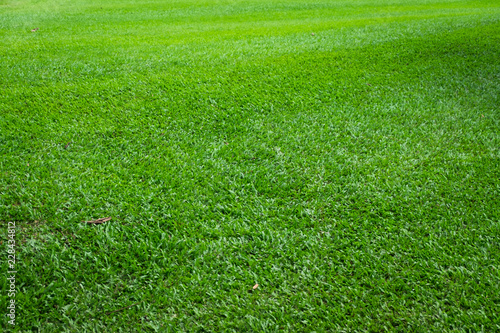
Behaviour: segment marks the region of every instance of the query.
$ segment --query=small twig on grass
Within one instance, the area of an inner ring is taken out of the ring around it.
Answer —
[[[88,221],[84,221],[85,223],[94,224],[101,224],[110,220],[111,220],[111,217],[105,217],[107,218],[102,218],[94,220]]]

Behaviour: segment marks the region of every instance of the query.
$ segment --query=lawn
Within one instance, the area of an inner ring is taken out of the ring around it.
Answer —
[[[492,0],[179,0],[169,1],[105,0],[0,0],[0,156],[1,330],[25,332],[383,332],[500,332],[500,2]],[[5,316],[15,300],[15,319]],[[100,224],[84,222],[107,217],[112,219]]]

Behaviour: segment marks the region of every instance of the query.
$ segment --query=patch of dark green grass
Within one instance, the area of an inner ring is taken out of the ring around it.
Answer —
[[[0,7],[3,29],[0,99],[0,218],[3,222],[2,245],[7,243],[7,221],[17,222],[17,331],[378,331],[495,331],[500,329],[499,164],[500,27],[498,6],[493,2],[444,1],[432,4],[417,0],[405,5],[388,1],[297,3],[248,2],[149,4],[145,8],[132,1],[103,3],[104,14],[93,4],[78,2],[71,8],[49,2],[9,2]],[[27,18],[46,24],[32,34],[27,28]],[[7,309],[7,283],[3,278],[0,308]],[[113,219],[99,226],[81,222],[109,216]],[[39,8],[55,9],[35,15]]]

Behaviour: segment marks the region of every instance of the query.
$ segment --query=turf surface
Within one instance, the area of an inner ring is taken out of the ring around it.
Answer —
[[[0,0],[0,212],[2,248],[7,249],[9,220],[16,223],[16,325],[12,328],[3,314],[2,328],[26,332],[189,331],[320,331],[398,331],[403,332],[500,331],[500,4],[496,1],[441,0],[279,1],[158,1],[109,0],[103,1]],[[1,278],[0,309],[8,308],[7,279]],[[81,222],[109,216],[113,219],[98,226]],[[6,249],[1,262],[3,272],[9,271]]]

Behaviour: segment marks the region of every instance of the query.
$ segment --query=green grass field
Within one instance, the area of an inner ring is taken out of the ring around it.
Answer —
[[[385,332],[500,332],[500,2],[493,0],[185,0],[165,1],[105,0],[0,0],[0,206],[2,265],[0,305],[3,331],[29,332]],[[8,271],[15,269],[15,298],[9,297]],[[6,315],[12,298],[15,302],[15,327]],[[111,221],[97,225],[82,222],[111,216]],[[15,249],[16,262],[8,261],[8,249]]]

